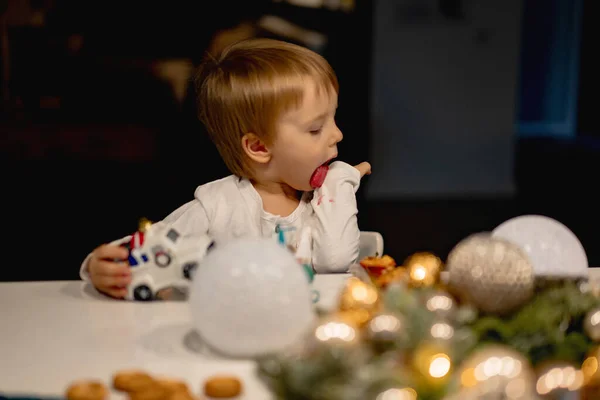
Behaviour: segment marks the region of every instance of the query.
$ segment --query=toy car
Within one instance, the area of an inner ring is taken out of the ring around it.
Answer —
[[[132,280],[128,287],[128,293],[125,299],[143,301],[149,301],[155,299],[160,290],[175,286],[187,286],[200,262],[214,245],[213,240],[208,235],[192,236],[182,236],[176,229],[169,227],[164,228],[147,223],[132,235],[131,241],[122,245],[130,250],[128,259],[132,274]]]

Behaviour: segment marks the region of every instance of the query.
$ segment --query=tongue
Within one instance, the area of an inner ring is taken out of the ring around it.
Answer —
[[[315,188],[320,188],[324,182],[326,176],[328,172],[329,166],[327,165],[320,165],[315,171],[312,176],[310,180],[310,184],[312,188],[317,189]]]

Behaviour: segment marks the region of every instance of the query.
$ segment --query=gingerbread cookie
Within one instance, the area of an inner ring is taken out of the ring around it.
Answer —
[[[168,396],[168,400],[197,400],[199,399],[188,391],[177,391],[172,393]]]
[[[214,376],[205,381],[204,386],[204,392],[206,396],[214,398],[229,398],[238,396],[242,391],[242,386],[241,382],[238,378],[231,376]]]
[[[165,400],[169,399],[172,393],[167,389],[156,382],[155,382],[139,390],[133,392],[129,392],[129,400]]]
[[[124,370],[116,373],[113,377],[113,387],[117,390],[130,393],[145,390],[149,388],[159,386],[151,376],[145,372],[140,370]]]
[[[74,383],[67,389],[66,396],[67,400],[104,400],[108,398],[108,389],[103,383],[96,381],[80,381]]]
[[[184,392],[189,392],[189,388],[186,382],[182,380],[164,377],[158,377],[154,380],[160,385],[171,393]]]

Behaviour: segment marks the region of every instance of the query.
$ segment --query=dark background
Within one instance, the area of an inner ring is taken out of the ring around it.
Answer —
[[[196,186],[228,174],[196,118],[192,88],[185,88],[183,97],[177,98],[168,83],[158,77],[155,68],[159,62],[185,60],[176,66],[196,66],[218,34],[245,21],[252,25],[263,14],[279,15],[328,36],[327,46],[321,51],[337,71],[342,89],[337,121],[346,136],[339,149],[346,162],[355,163],[375,157],[369,150],[371,89],[371,52],[373,45],[373,1],[356,0],[352,12],[302,8],[269,1],[178,1],[166,3],[131,1],[80,2],[72,0],[0,1],[3,13],[2,104],[0,123],[1,194],[5,236],[0,281],[77,279],[81,261],[95,246],[132,232],[141,216],[157,221],[191,198]],[[597,120],[598,66],[594,40],[598,35],[598,2],[585,0],[581,29],[576,129],[571,136],[558,138],[543,130],[523,138],[515,129],[514,164],[515,195],[507,197],[503,195],[402,198],[367,200],[368,177],[359,191],[360,229],[380,231],[385,237],[387,253],[401,260],[414,251],[432,251],[443,257],[460,240],[472,232],[490,230],[507,218],[528,213],[543,214],[560,220],[578,235],[587,252],[591,266],[600,266],[597,228],[600,221],[596,192],[599,173],[600,137]],[[523,36],[536,30],[526,16],[547,11],[544,1],[524,1]],[[438,5],[450,15],[460,1],[440,1]],[[514,103],[516,123],[523,100],[517,96]],[[268,35],[257,28],[256,34]]]

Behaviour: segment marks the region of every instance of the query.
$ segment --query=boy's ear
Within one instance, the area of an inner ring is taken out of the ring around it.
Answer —
[[[242,137],[241,141],[242,147],[245,152],[252,160],[261,164],[267,164],[271,159],[271,155],[270,151],[266,145],[256,134],[252,133],[247,133]]]

